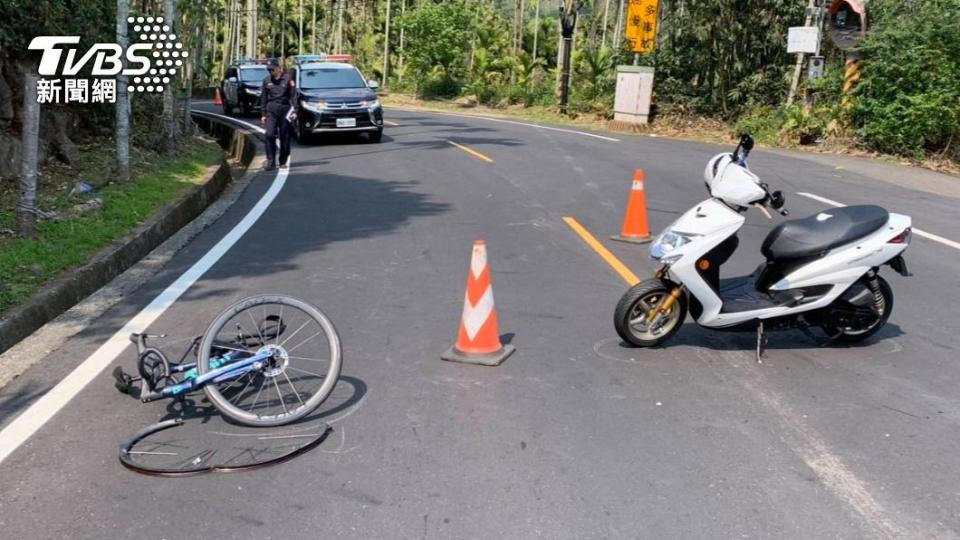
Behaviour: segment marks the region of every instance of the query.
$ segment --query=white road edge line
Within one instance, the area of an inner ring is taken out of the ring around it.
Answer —
[[[611,142],[621,142],[620,139],[595,134],[581,131],[521,122],[485,116],[464,114],[418,109],[406,109],[402,107],[386,107],[389,109],[403,110],[409,112],[419,112],[459,117],[464,118],[473,118],[490,121],[517,125],[552,131],[555,131],[581,135]]]
[[[256,204],[239,223],[194,264],[61,381],[10,423],[0,433],[0,464],[25,442],[118,357],[121,352],[130,344],[128,337],[130,333],[143,332],[158,318],[232,247],[258,220],[283,188],[288,175],[288,169],[280,169],[270,187]],[[263,129],[248,123],[230,118],[234,121],[245,124],[262,133]],[[204,113],[219,116],[215,113]]]
[[[960,243],[926,231],[913,227],[912,230],[913,234],[942,244],[955,249],[960,250]],[[798,192],[799,195],[830,205],[837,207],[842,207],[846,206],[845,204],[813,194],[804,192]]]

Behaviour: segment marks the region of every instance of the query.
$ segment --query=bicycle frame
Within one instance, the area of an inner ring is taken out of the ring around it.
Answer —
[[[260,352],[242,360],[232,361],[232,357],[235,353],[230,352],[220,357],[224,360],[223,364],[204,374],[200,375],[195,371],[196,363],[171,365],[171,373],[185,373],[186,380],[163,388],[158,392],[146,392],[141,395],[141,401],[145,403],[162,399],[175,397],[181,394],[193,391],[201,388],[209,382],[219,383],[230,379],[239,377],[259,367],[257,364],[271,357],[271,352]],[[212,365],[214,359],[210,359]]]

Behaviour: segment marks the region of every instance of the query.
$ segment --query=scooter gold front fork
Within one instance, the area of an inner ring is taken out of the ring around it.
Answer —
[[[647,320],[650,325],[654,325],[660,322],[665,315],[669,313],[675,303],[683,293],[683,286],[673,288],[670,294],[661,300],[656,307],[647,314]]]

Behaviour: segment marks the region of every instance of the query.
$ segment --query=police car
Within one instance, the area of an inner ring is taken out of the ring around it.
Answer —
[[[352,133],[366,133],[371,142],[380,142],[383,130],[383,109],[375,92],[379,86],[376,81],[367,81],[356,67],[350,63],[350,55],[299,55],[294,57],[294,77],[296,82],[299,113],[294,123],[294,132],[299,142],[306,142],[316,134],[343,132]]]
[[[260,98],[262,82],[268,75],[266,60],[255,60],[241,59],[231,65],[227,70],[225,78],[221,83],[221,93],[223,112],[228,115],[232,115],[235,111],[244,116],[260,110]]]

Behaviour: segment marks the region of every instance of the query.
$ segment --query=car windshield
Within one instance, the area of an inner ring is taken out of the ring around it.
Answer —
[[[261,82],[268,74],[266,67],[250,67],[248,68],[244,68],[240,70],[242,82]]]
[[[300,86],[304,90],[319,89],[360,88],[366,87],[366,84],[356,69],[351,68],[329,67],[306,69],[301,73]]]

